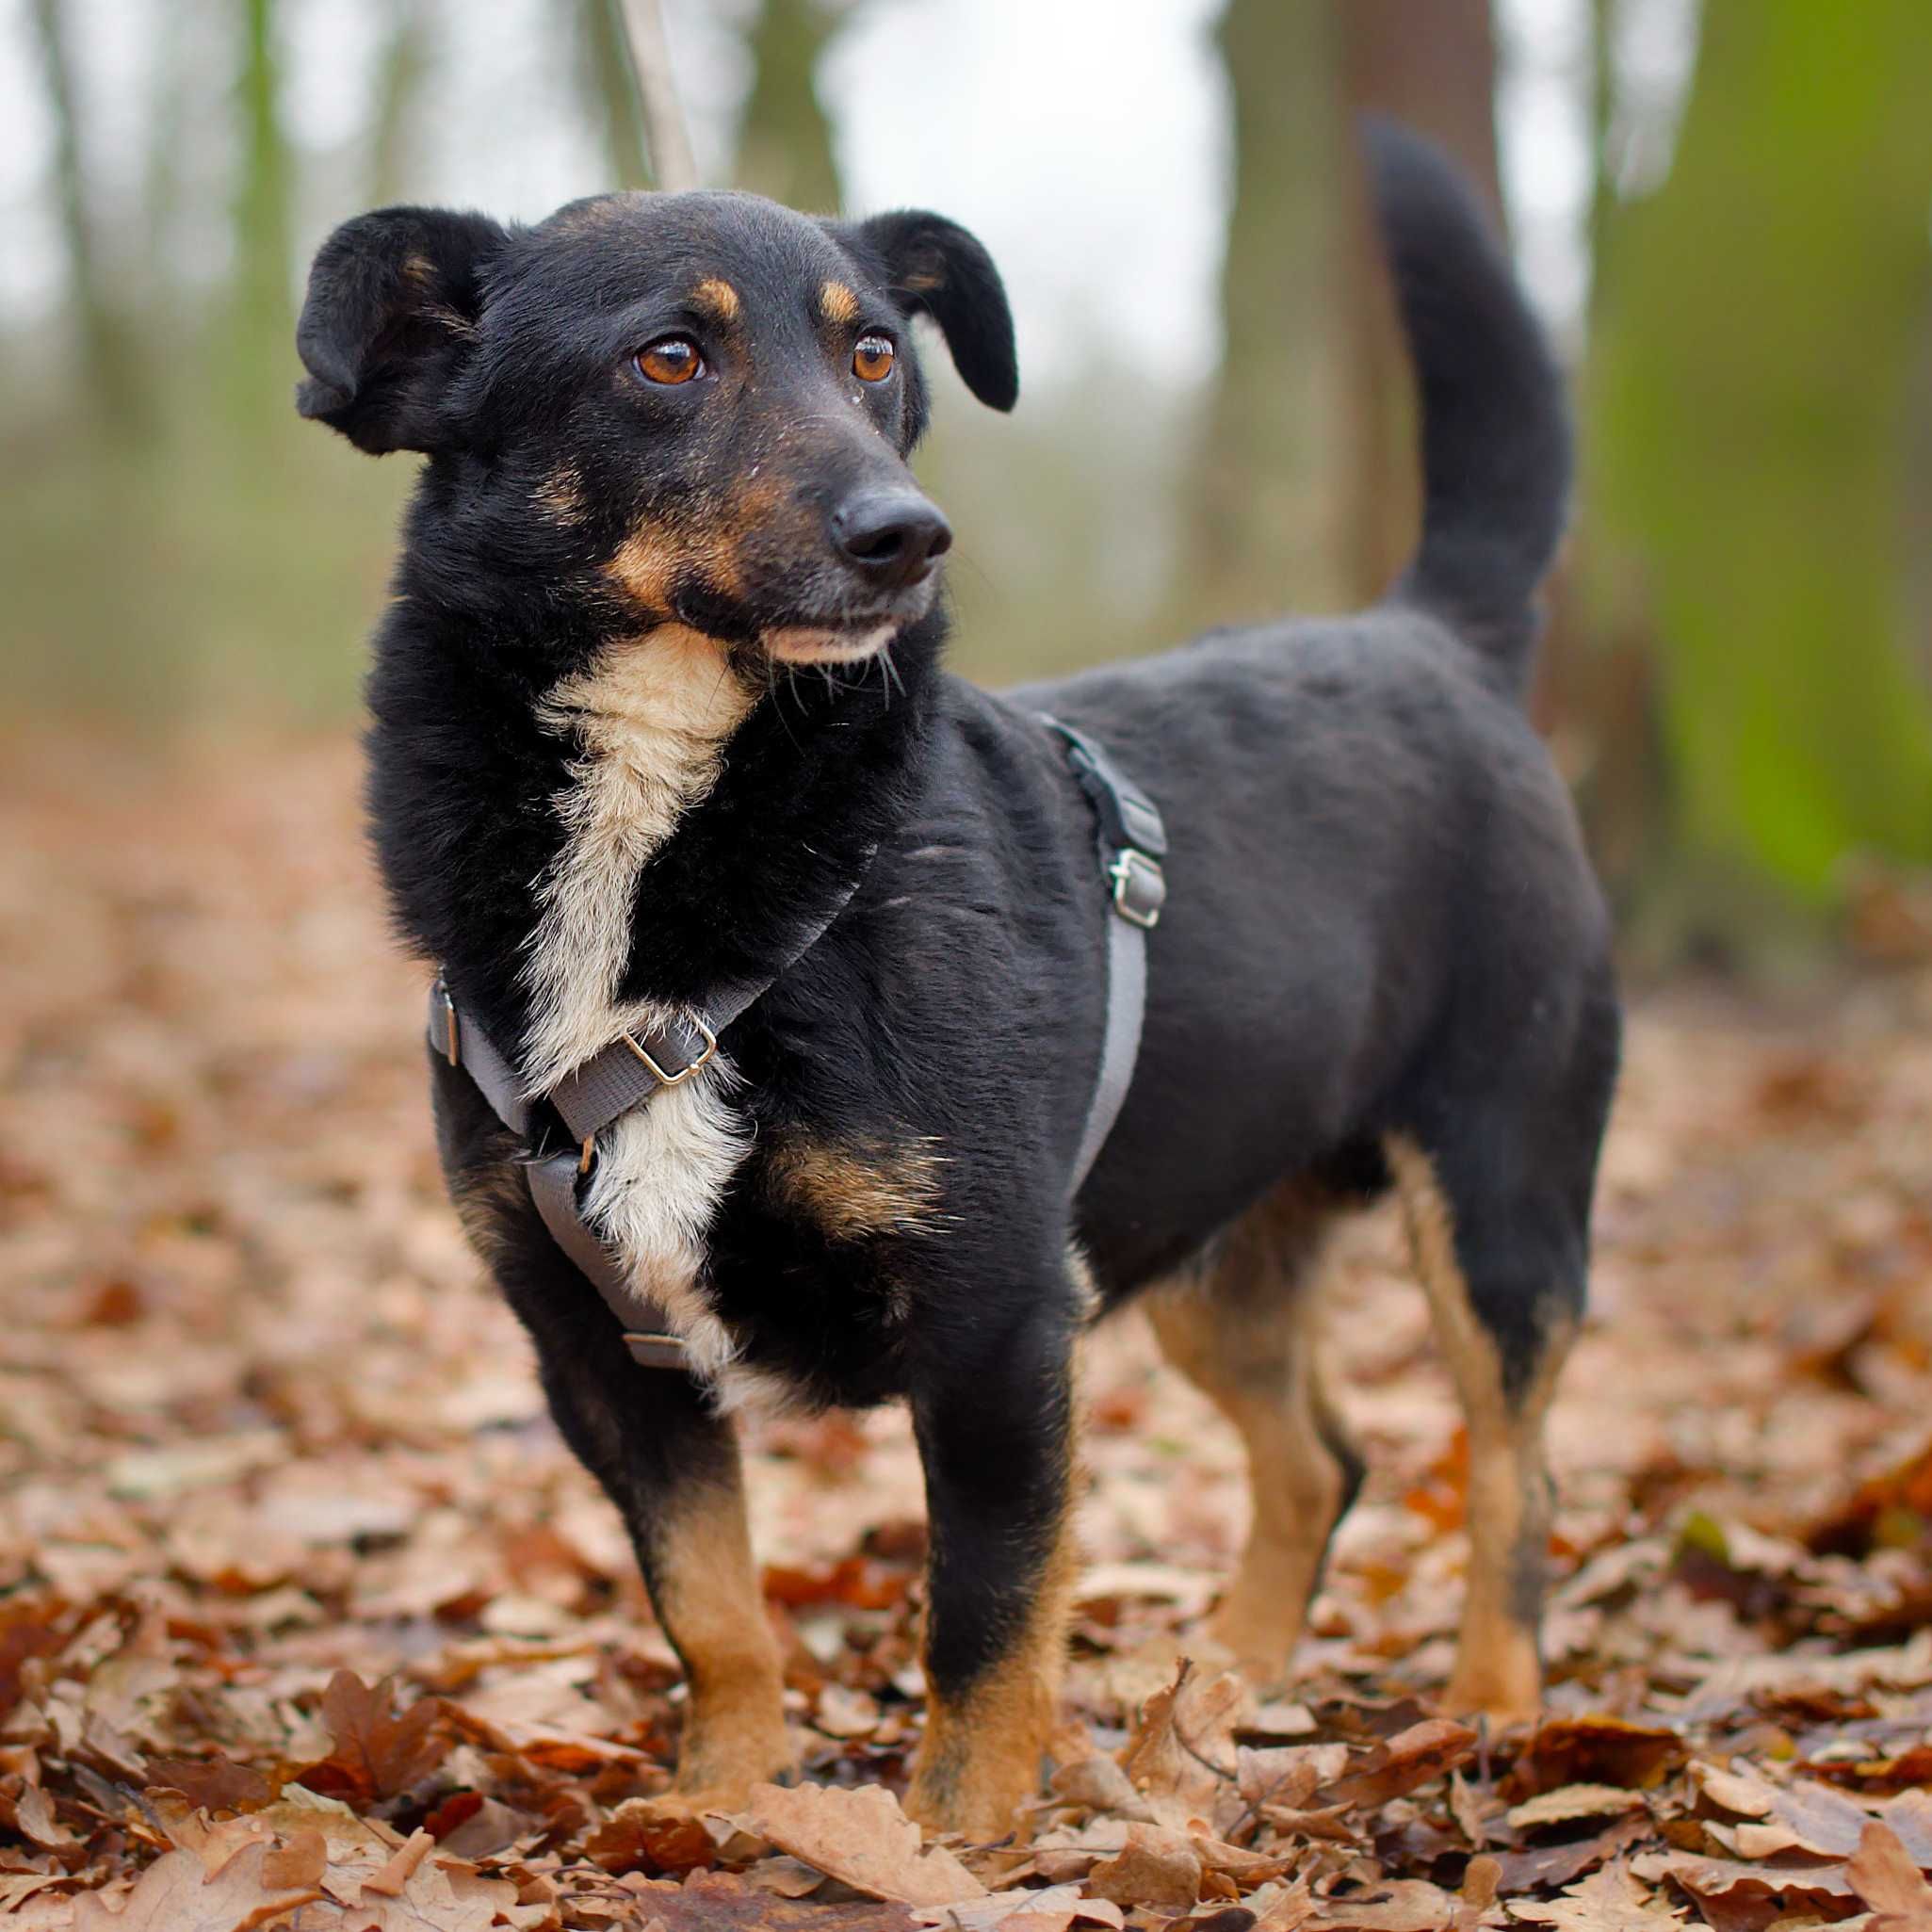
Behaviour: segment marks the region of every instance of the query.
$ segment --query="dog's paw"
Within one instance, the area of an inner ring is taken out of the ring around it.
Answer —
[[[1458,1665],[1442,1700],[1443,1708],[1454,1716],[1471,1722],[1483,1721],[1493,1732],[1534,1725],[1541,1719],[1542,1704],[1540,1671],[1533,1659],[1526,1664],[1518,1659],[1501,1668],[1494,1661],[1481,1668]]]
[[[709,1734],[685,1742],[673,1795],[693,1811],[707,1810],[732,1811],[743,1810],[753,1787],[761,1783],[792,1783],[798,1776],[798,1755],[785,1730],[760,1726],[737,1735]]]

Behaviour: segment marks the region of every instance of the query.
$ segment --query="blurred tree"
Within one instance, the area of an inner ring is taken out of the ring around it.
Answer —
[[[1925,226],[1932,174],[1932,42],[1922,0],[1868,0],[1856,9],[1819,8],[1810,0],[1705,0],[1702,45],[1672,171],[1659,191],[1609,222],[1591,414],[1602,518],[1622,549],[1605,567],[1641,568],[1661,630],[1664,723],[1686,867],[1678,883],[1693,926],[1746,922],[1753,913],[1713,883],[1744,870],[1803,902],[1829,902],[1841,855],[1861,846],[1908,859],[1932,859],[1932,703],[1902,641],[1906,397],[1924,342],[1932,277]]]
[[[404,197],[408,176],[408,144],[429,64],[429,49],[424,0],[395,0],[389,35],[379,58],[370,126],[367,199],[372,206],[391,205]]]
[[[1229,88],[1234,180],[1222,290],[1226,338],[1189,483],[1191,541],[1177,565],[1174,603],[1186,620],[1233,620],[1358,601],[1383,590],[1414,542],[1417,493],[1409,378],[1358,162],[1354,118],[1365,108],[1390,114],[1436,137],[1469,169],[1501,219],[1493,101],[1495,60],[1488,0],[1341,0],[1285,7],[1276,0],[1228,0],[1217,31]]]
[[[1534,716],[1552,737],[1559,760],[1576,793],[1595,862],[1615,901],[1625,904],[1640,890],[1667,830],[1651,614],[1630,574],[1595,566],[1603,542],[1586,511],[1594,441],[1585,423],[1580,454],[1581,485],[1571,541],[1546,599],[1549,621],[1532,700]],[[1615,143],[1625,106],[1617,53],[1624,0],[1589,0],[1586,109],[1590,172],[1583,227],[1590,275],[1584,338],[1593,341],[1608,286],[1607,268],[1620,203],[1616,185],[1624,159]]]
[[[1339,131],[1337,106],[1338,32],[1326,5],[1280,5],[1278,0],[1229,0],[1216,30],[1229,97],[1232,187],[1221,290],[1226,334],[1220,364],[1197,420],[1197,450],[1185,475],[1187,537],[1177,548],[1170,602],[1180,628],[1335,604],[1343,585],[1338,563],[1338,461],[1341,424],[1336,399],[1341,352],[1333,296],[1339,234],[1333,190]],[[1191,357],[1183,345],[1177,371],[1184,377]]]
[[[68,33],[73,15],[56,0],[33,0],[33,21],[47,100],[54,125],[54,177],[58,219],[68,261],[69,288],[83,362],[78,392],[95,432],[109,442],[126,446],[142,441],[153,427],[145,364],[136,357],[130,325],[109,292],[116,279],[103,270],[95,213],[89,199],[89,176],[83,115],[76,94]]]
[[[650,187],[645,141],[636,85],[620,12],[620,0],[576,0],[579,52],[586,89],[597,113],[609,187],[635,189]]]
[[[737,185],[807,212],[836,213],[842,202],[829,121],[817,92],[816,76],[820,58],[844,22],[845,8],[835,0],[764,0],[746,40],[754,72],[743,113],[735,174]]]
[[[289,210],[292,168],[281,117],[276,0],[235,0],[239,60],[237,97],[240,145],[233,203],[235,255],[222,379],[233,427],[242,447],[284,428],[289,387],[294,379]]]
[[[1346,325],[1343,333],[1349,411],[1344,442],[1350,461],[1347,484],[1348,588],[1355,600],[1379,596],[1413,549],[1420,499],[1410,377],[1375,230],[1358,166],[1347,167]],[[1356,115],[1374,111],[1399,120],[1439,142],[1471,177],[1501,230],[1502,222],[1495,123],[1496,57],[1489,0],[1334,0],[1341,43],[1342,81],[1351,132]]]

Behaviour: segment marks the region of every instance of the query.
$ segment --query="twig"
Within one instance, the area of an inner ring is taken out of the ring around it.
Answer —
[[[660,190],[676,192],[697,187],[699,180],[688,130],[675,88],[659,0],[621,0],[620,9],[638,93],[653,184]]]

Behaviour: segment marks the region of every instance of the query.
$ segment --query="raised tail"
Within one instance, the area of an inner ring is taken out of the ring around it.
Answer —
[[[1445,618],[1518,691],[1524,687],[1539,625],[1533,595],[1555,555],[1565,528],[1572,463],[1571,437],[1563,384],[1543,332],[1529,309],[1492,226],[1459,171],[1437,147],[1394,122],[1369,116],[1364,126],[1375,203],[1421,396],[1423,525],[1418,551],[1391,593]]]

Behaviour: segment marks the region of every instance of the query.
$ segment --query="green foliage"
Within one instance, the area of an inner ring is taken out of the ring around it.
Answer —
[[[1917,862],[1932,858],[1932,705],[1904,646],[1902,489],[1910,376],[1932,308],[1926,221],[1932,181],[1932,41],[1921,0],[1869,0],[1846,9],[1798,0],[1707,0],[1700,60],[1673,170],[1662,191],[1611,221],[1591,411],[1599,505],[1624,570],[1641,571],[1656,608],[1667,739],[1687,857],[1694,868],[1744,868],[1813,903],[1828,900],[1843,853],[1861,846]]]

